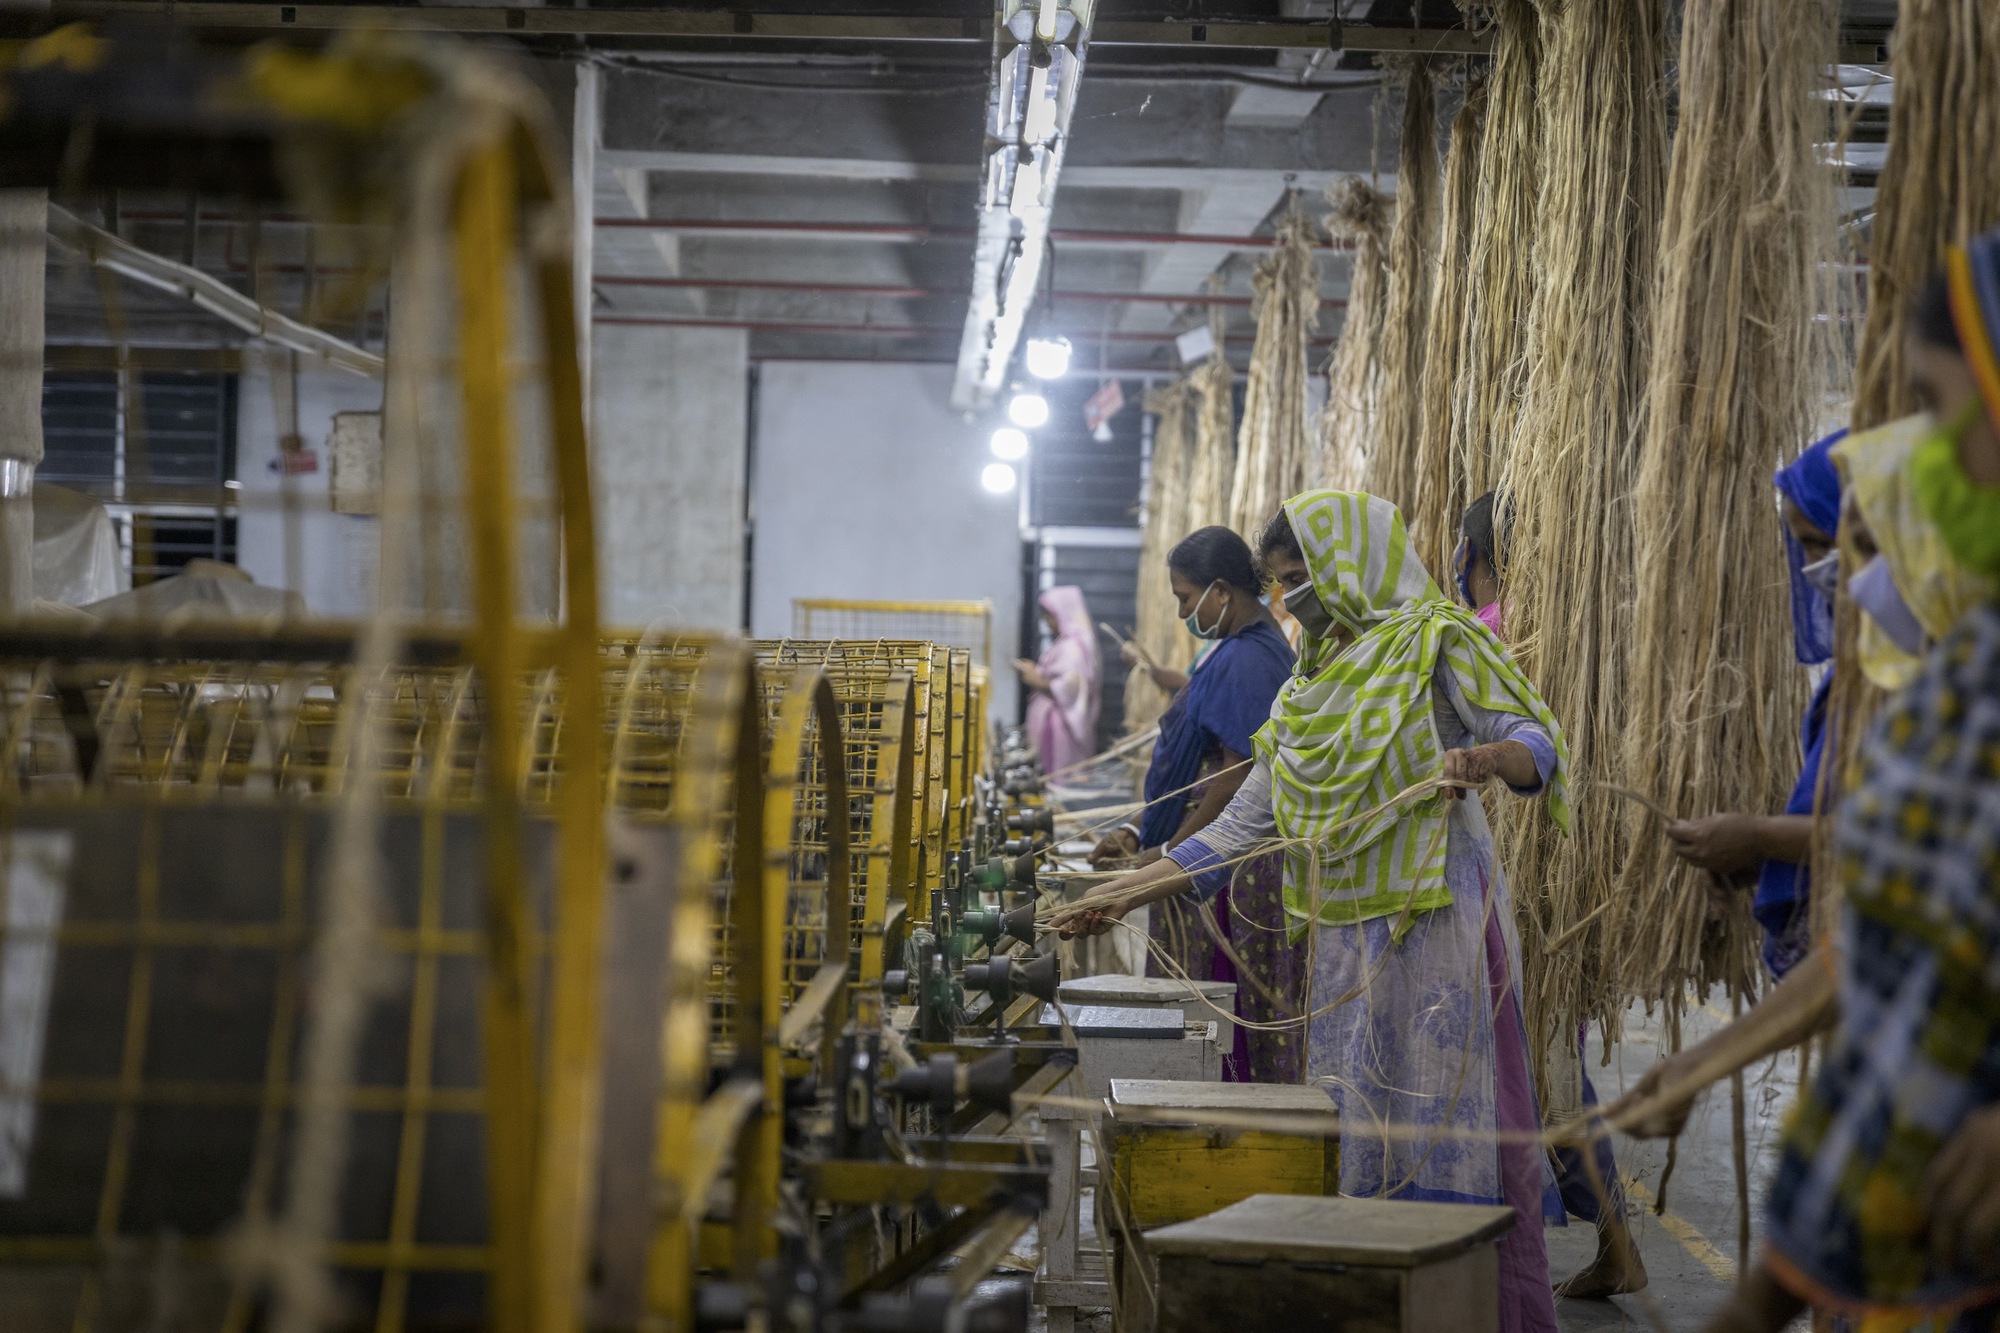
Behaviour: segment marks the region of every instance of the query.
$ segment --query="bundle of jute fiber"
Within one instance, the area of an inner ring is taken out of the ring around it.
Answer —
[[[1390,500],[1403,510],[1411,537],[1425,550],[1429,534],[1415,509],[1422,416],[1420,393],[1437,258],[1439,171],[1435,88],[1429,66],[1421,57],[1386,61],[1386,67],[1403,81],[1404,89],[1395,217],[1388,249],[1388,277],[1382,323],[1377,424],[1365,489]]]
[[[1946,245],[1963,243],[2000,220],[2000,172],[1992,168],[2000,149],[2000,7],[1935,0],[1910,0],[1900,9],[1891,54],[1894,77],[1889,146],[1881,177],[1869,251],[1867,312],[1855,376],[1852,424],[1860,430],[1906,415],[1917,406],[1904,382],[1909,310],[1914,296],[1941,265]],[[1831,811],[1854,772],[1855,759],[1885,695],[1861,675],[1857,645],[1860,612],[1843,597],[1837,606],[1834,674],[1827,701],[1828,740],[1822,770],[1812,869],[1815,934],[1822,934],[1837,921],[1841,904],[1833,892]],[[1843,540],[1843,574],[1852,575],[1854,559]]]
[[[1215,343],[1215,352],[1185,377],[1193,397],[1192,448],[1184,523],[1189,532],[1205,526],[1229,524],[1234,471],[1236,467],[1234,430],[1233,371],[1225,355],[1220,307],[1211,307],[1210,323]]]
[[[1187,523],[1192,445],[1192,391],[1184,379],[1147,392],[1143,409],[1155,417],[1140,552],[1140,565],[1133,640],[1162,666],[1184,671],[1193,654],[1194,640],[1184,631],[1167,575],[1166,560],[1175,545],[1193,529]],[[1144,729],[1156,720],[1169,700],[1142,665],[1132,670],[1126,683],[1124,724],[1128,735]]]
[[[1752,991],[1760,971],[1746,895],[1731,895],[1720,912],[1712,910],[1708,876],[1667,853],[1659,810],[1686,817],[1717,811],[1771,812],[1782,809],[1801,762],[1797,736],[1808,681],[1794,659],[1782,541],[1771,481],[1772,466],[1808,441],[1819,397],[1813,323],[1829,303],[1824,289],[1834,237],[1831,180],[1815,149],[1827,126],[1819,82],[1834,56],[1835,15],[1830,0],[1689,0],[1682,29],[1679,114],[1661,236],[1645,426],[1631,505],[1636,578],[1626,728],[1626,782],[1653,803],[1633,810],[1627,859],[1610,914],[1623,989],[1679,1012],[1691,987],[1727,983],[1738,995]]]
[[[1380,342],[1386,299],[1386,249],[1392,204],[1387,197],[1357,176],[1345,176],[1327,185],[1325,195],[1331,210],[1322,223],[1332,239],[1349,243],[1352,255],[1350,283],[1344,320],[1326,367],[1328,397],[1319,424],[1320,479],[1328,487],[1355,491],[1365,484],[1373,454],[1380,380]]]
[[[1531,0],[1498,0],[1489,7],[1494,30],[1492,67],[1487,79],[1482,143],[1478,151],[1480,174],[1455,375],[1455,400],[1450,419],[1451,488],[1443,509],[1454,519],[1470,501],[1495,486],[1514,436],[1513,421],[1526,384],[1529,316],[1534,294],[1533,242],[1537,229],[1540,151],[1537,99],[1542,36]]]
[[[1612,899],[1623,864],[1622,809],[1594,780],[1622,770],[1623,646],[1630,614],[1632,545],[1627,508],[1646,386],[1650,307],[1668,157],[1664,16],[1657,0],[1538,0],[1541,46],[1536,108],[1542,134],[1535,256],[1536,286],[1529,318],[1527,391],[1520,405],[1500,487],[1513,522],[1503,582],[1508,642],[1566,730],[1573,773],[1574,833],[1564,838],[1544,819],[1508,819],[1501,825],[1504,854],[1524,941],[1524,1007],[1532,1051],[1552,1054],[1542,1104],[1556,1118],[1581,1110],[1576,1031],[1588,1019],[1613,1022],[1620,1007],[1604,958],[1602,906]],[[1539,946],[1558,938],[1566,943],[1552,955]]]
[[[1308,337],[1317,330],[1319,314],[1319,273],[1310,222],[1295,212],[1280,221],[1274,247],[1259,263],[1252,280],[1256,303],[1256,332],[1245,388],[1243,417],[1238,437],[1229,522],[1240,534],[1254,534],[1286,498],[1304,489],[1312,447],[1308,419]]]
[[[1450,445],[1464,324],[1470,305],[1469,271],[1479,198],[1482,128],[1487,96],[1484,77],[1470,83],[1454,120],[1443,170],[1437,262],[1425,337],[1420,385],[1421,421],[1416,454],[1413,529],[1428,534],[1419,551],[1429,569],[1448,571],[1460,515],[1473,496],[1463,494],[1463,478],[1457,476]]]
[[[1914,412],[1915,402],[1905,383],[1904,353],[1910,303],[1924,283],[1943,264],[1945,244],[1962,244],[2000,220],[2000,6],[1975,0],[1904,0],[1898,11],[1890,56],[1894,82],[1887,155],[1879,182],[1868,273],[1868,310],[1857,367],[1853,425],[1862,429]]]

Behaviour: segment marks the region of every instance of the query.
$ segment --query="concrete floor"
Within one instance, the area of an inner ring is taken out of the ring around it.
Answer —
[[[1596,1333],[1627,1329],[1661,1333],[1699,1333],[1735,1281],[1739,1210],[1732,1160],[1730,1095],[1726,1085],[1712,1091],[1697,1104],[1679,1144],[1664,1216],[1653,1213],[1667,1152],[1664,1142],[1617,1141],[1618,1166],[1628,1189],[1628,1212],[1651,1281],[1646,1292],[1604,1301],[1558,1301],[1558,1318],[1564,1333]],[[1783,1119],[1795,1095],[1798,1073],[1797,1058],[1788,1054],[1755,1067],[1746,1076],[1746,1138],[1754,1241],[1759,1204],[1775,1160]],[[1602,1100],[1612,1100],[1658,1058],[1665,1046],[1664,1025],[1635,1008],[1626,1015],[1625,1032],[1605,1065],[1600,1034],[1592,1033],[1590,1074]],[[1559,1281],[1587,1265],[1596,1247],[1594,1228],[1576,1222],[1546,1231],[1552,1276]],[[1727,1021],[1727,1013],[1713,1004],[1691,1012],[1684,1023],[1684,1042],[1693,1042]],[[1110,1333],[1111,1323],[1107,1312],[1092,1312],[1077,1319],[1076,1329]],[[1082,1234],[1091,1237],[1094,1228],[1086,1219]],[[1031,1327],[1044,1328],[1039,1309]]]

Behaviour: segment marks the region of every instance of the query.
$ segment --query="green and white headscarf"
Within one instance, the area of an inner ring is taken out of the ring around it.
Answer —
[[[1568,759],[1562,732],[1539,693],[1515,665],[1506,647],[1475,615],[1447,600],[1416,556],[1396,506],[1364,493],[1318,490],[1295,495],[1284,506],[1321,603],[1354,640],[1344,651],[1308,639],[1298,672],[1277,696],[1270,721],[1253,738],[1257,756],[1271,764],[1275,821],[1281,838],[1311,842],[1287,848],[1284,903],[1296,925],[1312,919],[1337,926],[1400,913],[1399,937],[1416,915],[1452,903],[1445,876],[1447,810],[1442,792],[1384,809],[1399,794],[1440,772],[1443,752],[1433,714],[1432,675],[1442,658],[1467,700],[1483,708],[1530,717],[1550,734],[1558,761],[1546,789],[1548,813],[1563,831],[1569,830]]]

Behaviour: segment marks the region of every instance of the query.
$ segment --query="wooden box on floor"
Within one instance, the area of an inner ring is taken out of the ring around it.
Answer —
[[[1148,1230],[1202,1217],[1257,1194],[1326,1195],[1338,1193],[1338,1142],[1330,1132],[1323,1137],[1276,1133],[1267,1130],[1160,1123],[1179,1114],[1324,1116],[1331,1131],[1333,1104],[1318,1086],[1113,1079],[1110,1085],[1104,1143],[1110,1166],[1101,1173],[1100,1229],[1108,1238],[1111,1272],[1127,1328],[1142,1333],[1151,1326],[1147,1292],[1152,1275],[1133,1271],[1146,1257],[1134,1254],[1131,1239]]]
[[[1257,1195],[1203,1218],[1147,1232],[1143,1238],[1156,1270],[1158,1333],[1205,1333],[1224,1328],[1283,1329],[1288,1333],[1493,1333],[1499,1326],[1496,1240],[1515,1224],[1511,1208],[1284,1195]]]

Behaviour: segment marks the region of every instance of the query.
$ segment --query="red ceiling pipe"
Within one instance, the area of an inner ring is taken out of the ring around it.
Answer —
[[[896,299],[964,299],[964,291],[889,285],[820,283],[796,281],[731,279],[718,277],[690,278],[667,278],[599,275],[592,278],[595,285],[693,290],[712,289],[791,292]],[[1234,307],[1251,306],[1251,297],[1231,296],[1213,297],[1203,294],[1167,294],[1073,290],[1059,290],[1053,293],[1055,299],[1107,303],[1127,302],[1184,305],[1213,304]],[[1344,299],[1322,303],[1335,308],[1345,308]]]
[[[598,228],[681,231],[686,232],[729,232],[813,237],[916,241],[973,239],[978,233],[971,227],[876,222],[636,218],[595,219]],[[1049,234],[1055,244],[1130,246],[1177,244],[1205,244],[1241,249],[1268,249],[1275,238],[1223,236],[1199,233],[1057,230]],[[1320,242],[1314,247],[1323,250],[1347,250],[1353,247],[1349,242]]]
[[[701,327],[742,329],[759,332],[902,337],[957,336],[963,332],[960,325],[880,325],[640,316],[593,315],[593,324],[657,327]],[[1172,332],[1113,332],[1108,334],[1082,333],[1073,336],[1072,341],[1093,342],[1138,342],[1160,344],[1173,341],[1178,335]],[[1228,336],[1227,342],[1254,342],[1254,334]],[[1328,345],[1332,339],[1314,339],[1314,345]]]

